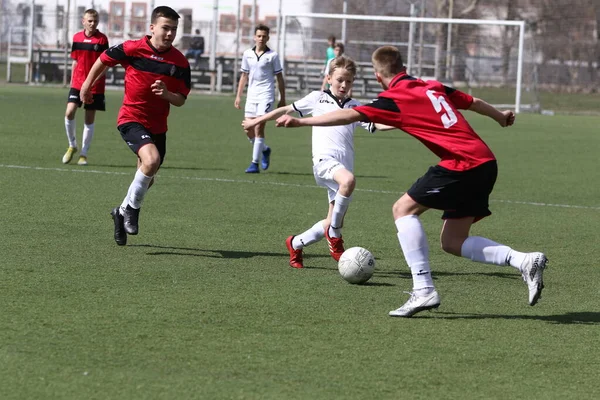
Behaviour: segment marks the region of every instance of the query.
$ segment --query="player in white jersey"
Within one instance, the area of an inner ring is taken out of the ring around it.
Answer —
[[[354,144],[353,139],[355,127],[360,126],[372,132],[376,129],[393,129],[383,125],[358,122],[346,125],[323,127],[313,127],[312,138],[313,171],[316,183],[327,188],[329,208],[326,219],[319,221],[306,231],[298,235],[288,237],[285,242],[290,254],[290,267],[303,268],[303,248],[326,237],[331,255],[337,262],[344,251],[341,230],[356,182],[353,172],[354,162]],[[330,73],[328,77],[330,89],[323,91],[314,91],[290,105],[281,107],[258,118],[243,120],[244,129],[250,129],[257,124],[276,119],[282,115],[297,112],[302,116],[311,114],[317,116],[336,110],[358,106],[359,102],[346,96],[351,89],[356,73],[356,63],[344,55],[330,61]]]
[[[236,108],[240,109],[241,97],[247,82],[248,86],[245,108],[245,118],[251,118],[259,117],[274,109],[275,97],[275,81],[276,79],[279,92],[279,102],[277,107],[285,106],[285,86],[281,64],[278,54],[270,49],[267,45],[269,38],[269,28],[264,25],[258,25],[255,30],[254,38],[255,46],[251,49],[244,51],[241,64],[241,75],[238,86],[236,99],[234,104]],[[245,129],[248,138],[253,145],[252,161],[245,173],[259,173],[259,161],[263,170],[269,169],[271,150],[265,143],[265,123],[258,123],[250,129]]]

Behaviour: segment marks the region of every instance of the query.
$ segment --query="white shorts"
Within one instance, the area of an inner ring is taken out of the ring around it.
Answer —
[[[334,179],[334,174],[339,170],[343,168],[346,169],[345,165],[333,158],[329,158],[316,162],[313,167],[313,171],[316,183],[320,186],[328,188],[328,196],[329,202],[333,201],[339,188],[338,183]]]
[[[250,103],[252,102],[246,102],[245,107],[245,117],[258,117],[268,113],[273,110],[273,106],[274,100],[265,100],[265,101]]]

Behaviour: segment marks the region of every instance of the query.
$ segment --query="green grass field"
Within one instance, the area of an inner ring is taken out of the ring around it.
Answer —
[[[490,204],[494,215],[475,225],[473,232],[525,251],[543,250],[550,258],[542,300],[534,308],[527,305],[527,288],[513,268],[478,264],[442,253],[439,247],[440,212],[432,211],[422,217],[430,241],[432,269],[443,302],[438,311],[418,314],[412,319],[389,318],[386,313],[404,303],[412,280],[398,245],[391,213],[392,204],[436,159],[419,142],[398,130],[371,135],[357,130],[357,187],[344,230],[346,245],[368,247],[378,260],[375,275],[365,286],[350,285],[341,279],[323,241],[305,249],[305,270],[290,269],[284,241],[288,235],[301,232],[326,215],[326,190],[316,187],[311,170],[309,129],[284,130],[268,126],[267,142],[273,149],[271,169],[257,176],[244,175],[252,151],[240,127],[242,112],[233,108],[233,98],[192,95],[185,107],[171,111],[167,159],[147,197],[140,218],[140,233],[124,247],[115,246],[110,209],[120,203],[134,174],[135,158],[114,128],[121,94],[108,92],[108,112],[99,114],[88,166],[63,165],[60,160],[67,146],[63,120],[67,89],[0,86],[1,187],[0,296],[0,399],[596,399],[600,397],[599,348],[600,329],[598,228],[600,224],[599,117],[519,115],[515,127],[502,129],[492,121],[467,112],[467,118],[499,157],[500,175]],[[78,113],[80,143],[83,112]]]

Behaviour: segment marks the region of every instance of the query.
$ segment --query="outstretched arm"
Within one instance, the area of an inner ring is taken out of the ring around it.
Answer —
[[[242,123],[244,130],[249,130],[255,126],[261,123],[275,119],[279,118],[280,116],[294,112],[294,109],[292,105],[288,105],[286,106],[280,107],[268,113],[256,118],[249,119],[245,119]]]
[[[511,126],[515,120],[515,116],[513,112],[509,110],[501,111],[496,108],[485,101],[479,98],[473,97],[473,101],[469,109],[470,110],[480,114],[491,118],[498,122],[502,127]]]
[[[375,123],[375,128],[380,131],[385,131],[390,130],[397,129],[396,127],[382,124],[379,123]]]
[[[321,126],[330,126],[345,125],[359,121],[367,121],[366,116],[353,109],[341,109],[315,117],[303,118],[294,118],[288,115],[284,115],[277,120],[276,126],[281,127]]]
[[[102,63],[100,56],[95,62],[87,75],[86,79],[82,85],[80,92],[80,99],[85,103],[90,105],[93,101],[93,97],[90,89],[93,84],[100,76],[106,72],[108,66]]]

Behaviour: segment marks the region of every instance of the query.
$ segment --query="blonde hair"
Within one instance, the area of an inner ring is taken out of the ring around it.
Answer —
[[[83,16],[88,15],[90,15],[95,18],[99,18],[99,12],[94,9],[88,9],[84,11]]]
[[[345,69],[350,72],[353,77],[356,76],[357,71],[357,67],[355,61],[348,57],[344,55],[339,55],[341,56],[336,57],[330,61],[329,68],[329,76],[333,75],[334,71],[337,69]]]
[[[372,63],[376,72],[386,78],[391,78],[404,70],[404,67],[400,51],[395,46],[384,46],[375,50],[372,56]]]

